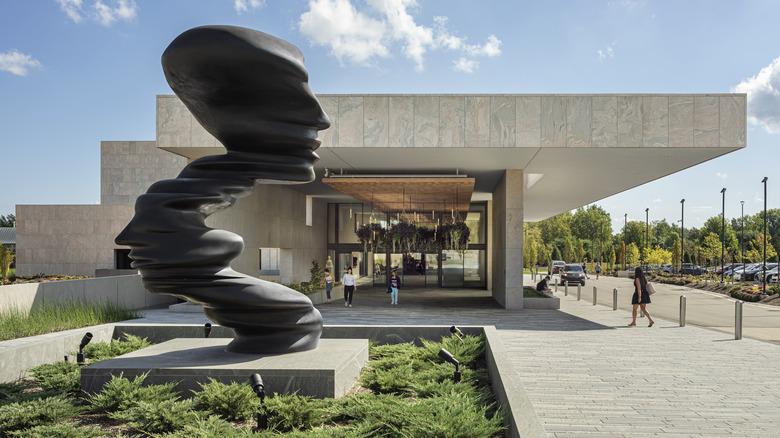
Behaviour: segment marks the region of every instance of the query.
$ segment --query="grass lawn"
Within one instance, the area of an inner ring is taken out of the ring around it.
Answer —
[[[92,304],[77,301],[64,304],[42,305],[34,307],[30,312],[14,309],[0,311],[0,341],[61,331],[139,318],[141,314],[135,310],[108,303]]]

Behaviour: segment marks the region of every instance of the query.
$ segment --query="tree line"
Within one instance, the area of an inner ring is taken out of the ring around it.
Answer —
[[[725,234],[723,230],[721,215],[709,218],[701,228],[686,227],[683,234],[678,223],[668,223],[665,219],[652,221],[648,224],[643,221],[630,221],[617,233],[612,232],[610,215],[597,204],[571,211],[534,223],[526,223],[524,231],[524,258],[526,267],[537,265],[548,265],[553,260],[562,260],[568,263],[600,262],[609,266],[626,264],[632,266],[642,263],[654,265],[669,264],[679,265],[684,249],[683,263],[691,263],[703,266],[720,265],[721,246],[724,241],[725,263],[740,262],[744,259],[745,263],[763,261],[764,240],[766,239],[766,261],[776,261],[780,252],[780,209],[766,210],[766,238],[764,234],[764,211],[744,218],[744,227],[741,217],[725,221]]]

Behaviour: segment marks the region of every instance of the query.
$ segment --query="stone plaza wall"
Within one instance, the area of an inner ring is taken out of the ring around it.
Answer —
[[[133,217],[134,205],[16,205],[17,229],[17,275],[33,275],[41,273],[55,275],[81,275],[94,276],[96,269],[114,269],[114,249],[122,248],[114,243],[114,239]]]

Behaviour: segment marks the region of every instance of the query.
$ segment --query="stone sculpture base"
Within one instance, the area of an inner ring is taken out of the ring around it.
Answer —
[[[356,382],[362,368],[368,360],[368,341],[364,339],[321,339],[318,348],[306,351],[275,355],[234,353],[224,351],[231,339],[225,338],[175,339],[80,369],[82,393],[97,393],[114,376],[122,375],[131,379],[149,371],[145,385],[179,382],[176,388],[184,399],[193,396],[191,390],[200,391],[199,383],[208,383],[209,377],[226,384],[233,382],[249,385],[249,378],[254,372],[261,375],[267,395],[277,394],[294,394],[319,398],[335,398],[343,396]]]

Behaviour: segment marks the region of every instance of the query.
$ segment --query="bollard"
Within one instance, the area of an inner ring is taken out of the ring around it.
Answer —
[[[564,288],[565,296],[568,296],[568,281],[566,282],[564,282]]]
[[[558,291],[558,284],[556,280],[555,285],[555,293],[559,292]]]
[[[577,300],[580,301],[581,297],[581,284],[578,283],[577,288]]]
[[[742,339],[742,327],[743,305],[743,301],[736,301],[735,306],[735,340],[738,340]]]
[[[597,288],[595,285],[593,288],[593,304],[594,306],[597,305]]]
[[[616,288],[614,289],[613,290],[613,310],[617,310],[618,294],[618,292]]]
[[[680,327],[685,327],[686,323],[686,302],[687,300],[685,295],[681,295],[680,298],[679,322]]]

